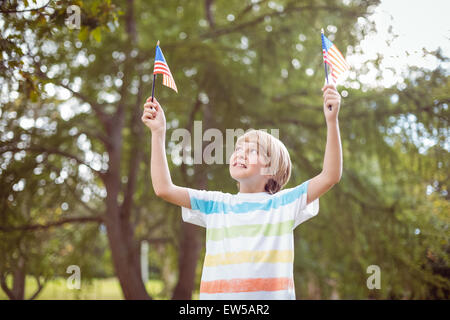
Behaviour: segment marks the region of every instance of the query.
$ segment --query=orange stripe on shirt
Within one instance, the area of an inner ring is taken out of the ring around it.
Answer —
[[[200,288],[200,293],[212,294],[217,293],[233,293],[244,292],[267,291],[276,291],[293,289],[294,284],[292,279],[284,277],[285,278],[261,278],[239,279],[224,280],[206,281],[202,281]]]

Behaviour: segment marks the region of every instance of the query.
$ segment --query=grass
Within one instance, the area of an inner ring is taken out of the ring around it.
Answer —
[[[67,287],[67,283],[65,278],[56,278],[48,281],[45,287],[35,300],[122,300],[123,296],[118,279],[116,278],[94,279],[88,283],[87,281],[81,283],[81,287],[79,290],[75,289],[72,290]],[[162,296],[164,287],[162,280],[149,280],[146,284],[147,292],[155,299],[168,299]],[[27,278],[25,294],[27,298],[35,291],[37,286],[33,278]],[[0,300],[8,299],[7,295],[0,289]]]

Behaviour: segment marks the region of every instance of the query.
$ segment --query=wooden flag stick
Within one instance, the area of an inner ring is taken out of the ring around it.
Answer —
[[[154,97],[154,93],[156,78],[157,74],[153,74],[152,92],[151,100],[153,103]],[[159,46],[160,42],[158,39],[157,43],[157,47]],[[156,58],[156,54],[155,52],[155,56]]]

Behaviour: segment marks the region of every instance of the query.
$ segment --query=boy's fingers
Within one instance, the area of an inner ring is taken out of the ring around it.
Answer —
[[[331,93],[329,94],[327,94],[323,95],[323,99],[328,99],[332,98],[339,99],[339,96],[335,94]]]
[[[336,89],[336,86],[333,84],[327,84],[323,86],[322,91],[328,88]]]
[[[156,111],[154,111],[150,109],[144,111],[144,115],[149,116],[155,117],[156,115]]]
[[[333,85],[332,85],[328,84],[330,85],[326,85],[321,89],[323,93],[324,92],[331,90],[329,91],[336,91],[337,93],[337,90],[335,86]]]
[[[338,96],[340,94],[337,91],[329,88],[323,93],[323,96],[330,95],[334,95]]]
[[[159,106],[158,107],[158,103],[154,102],[150,102],[152,101],[146,103],[145,102],[144,107],[148,108],[152,108],[156,110],[158,110]]]
[[[333,94],[327,94],[329,95],[324,95],[323,98],[326,99],[333,99],[331,98],[336,99],[340,99],[340,96]]]
[[[323,90],[324,92],[329,91],[333,91],[337,92],[337,91],[336,87],[328,85],[329,86],[327,86],[323,88],[325,90]]]
[[[143,117],[145,119],[150,119],[151,117],[151,115],[149,114],[144,114]]]
[[[144,108],[150,109],[152,108],[157,109],[157,104],[150,102],[148,102],[144,104]]]
[[[145,101],[148,102],[158,104],[158,102],[155,96],[153,99],[153,100],[152,102],[152,97],[150,97]]]

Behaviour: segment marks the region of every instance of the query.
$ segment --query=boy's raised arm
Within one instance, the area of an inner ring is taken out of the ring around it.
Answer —
[[[157,196],[167,201],[182,207],[191,208],[190,199],[187,188],[177,186],[173,184],[171,178],[166,156],[165,146],[166,126],[166,122],[163,110],[155,97],[153,103],[150,97],[144,105],[144,111],[141,119],[146,126],[150,128],[152,133],[151,152],[151,176],[153,187]]]
[[[339,182],[342,174],[342,150],[339,130],[338,115],[341,98],[334,85],[329,84],[322,88],[324,100],[323,108],[325,115],[327,126],[327,141],[322,172],[309,181],[307,193],[307,205],[318,198],[330,189],[335,184]],[[332,106],[331,110],[327,109],[330,105]]]

